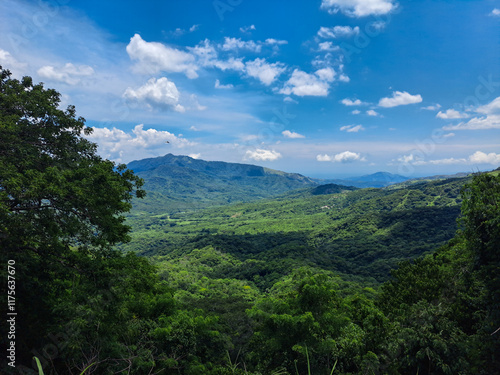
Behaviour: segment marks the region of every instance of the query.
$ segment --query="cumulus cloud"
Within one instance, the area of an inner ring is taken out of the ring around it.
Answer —
[[[318,36],[322,38],[333,38],[350,37],[359,34],[360,30],[358,26],[353,28],[350,26],[336,26],[332,27],[321,27],[317,33]]]
[[[362,112],[359,110],[353,110],[351,113],[355,115],[359,114]]]
[[[282,135],[286,137],[287,138],[297,139],[298,138],[305,138],[305,136],[298,133],[289,131],[290,130],[286,130],[282,132]]]
[[[446,119],[460,119],[469,117],[467,114],[463,113],[461,113],[453,109],[449,109],[444,112],[441,111],[440,110],[436,116],[437,118]]]
[[[367,115],[376,117],[381,116],[379,113],[374,110],[370,109],[371,110],[367,110],[366,113]]]
[[[225,85],[220,83],[219,79],[216,79],[215,84],[215,86],[214,87],[218,89],[228,89],[233,88],[233,85],[231,84],[227,84]]]
[[[486,153],[480,151],[476,151],[475,153],[469,156],[469,159],[471,163],[482,164],[489,164],[496,165],[500,164],[500,154],[492,153],[494,152],[490,153],[486,154]]]
[[[217,51],[214,45],[207,38],[196,45],[197,46],[191,47],[187,47],[191,54],[197,58],[198,64],[205,66],[213,66],[218,57]]]
[[[44,79],[47,79],[53,81],[63,82],[70,85],[75,85],[81,82],[81,78],[91,76],[95,73],[92,67],[86,65],[76,66],[71,63],[67,63],[62,67],[44,66],[38,70],[38,74]]]
[[[282,157],[280,153],[273,150],[257,149],[255,150],[247,150],[244,158],[247,160],[251,159],[257,161],[274,161]]]
[[[336,73],[332,68],[328,67],[328,68],[319,69],[314,74],[310,74],[297,69],[296,68],[287,82],[286,82],[284,87],[280,91],[280,93],[287,95],[293,94],[297,96],[327,96],[330,87],[330,83],[334,81]]]
[[[421,109],[433,111],[438,110],[442,107],[441,106],[440,104],[437,104],[428,106],[424,107],[421,107]]]
[[[365,161],[367,160],[358,153],[356,153],[349,151],[345,151],[332,156],[326,154],[322,155],[317,155],[316,159],[319,161],[323,162],[328,161],[333,162],[348,163],[358,161]]]
[[[362,17],[372,15],[379,15],[386,14],[395,9],[396,5],[392,0],[322,0],[321,8],[327,11],[331,14],[335,14],[339,11],[348,16],[353,17]]]
[[[246,62],[245,67],[246,72],[248,76],[259,79],[263,84],[268,86],[280,75],[286,70],[284,64],[278,62],[276,63],[267,63],[265,59],[258,58],[254,60]]]
[[[500,97],[497,97],[491,102],[485,105],[479,107],[475,109],[477,116],[472,118],[467,122],[461,122],[461,124],[444,126],[443,129],[448,130],[475,130],[496,129],[500,129]]]
[[[336,45],[335,45],[330,41],[326,41],[318,44],[319,51],[331,52],[338,51],[340,50],[340,46]]]
[[[496,8],[494,8],[490,14],[490,16],[493,16],[500,17],[500,9]]]
[[[196,144],[184,138],[179,137],[170,132],[153,129],[144,130],[144,125],[140,124],[135,126],[131,133],[115,128],[100,128],[94,127],[92,133],[85,137],[99,145],[98,150],[99,154],[109,159],[121,162],[128,162],[137,158],[142,158],[163,155],[171,148],[184,148],[189,146],[193,146]]]
[[[392,97],[387,97],[380,99],[378,106],[387,108],[394,107],[402,105],[406,105],[410,104],[419,103],[423,101],[421,95],[412,95],[407,92],[394,91]]]
[[[485,153],[481,151],[477,151],[466,158],[445,158],[441,159],[425,160],[421,157],[411,154],[402,156],[396,160],[402,163],[416,165],[416,166],[423,165],[444,165],[459,164],[470,165],[483,164],[500,165],[500,154],[493,153]]]
[[[162,71],[169,72],[184,73],[188,78],[192,79],[198,77],[197,71],[198,67],[195,62],[195,58],[192,54],[155,42],[147,42],[141,38],[140,34],[135,34],[131,39],[129,44],[127,45],[126,50],[130,58],[137,61],[137,63],[134,68],[137,72],[149,74],[157,73]]]
[[[225,37],[224,39],[224,43],[221,47],[222,50],[227,51],[242,49],[245,49],[253,52],[257,52],[257,53],[261,51],[261,45],[256,43],[252,40],[248,41],[243,41],[239,38]]]
[[[365,129],[362,125],[345,125],[347,126],[343,126],[339,129],[342,131],[350,132],[354,132],[356,133],[362,130],[366,130]]]
[[[123,95],[124,98],[133,103],[142,104],[149,108],[170,109],[180,112],[184,112],[185,108],[179,104],[179,99],[180,95],[174,83],[165,77],[163,77],[158,79],[154,78],[149,79],[146,84],[137,89],[127,88]]]
[[[358,99],[353,100],[348,98],[346,98],[341,100],[341,103],[346,106],[357,106],[367,104]]]
[[[201,153],[191,153],[193,154],[189,154],[188,156],[194,159],[200,159],[201,157]]]

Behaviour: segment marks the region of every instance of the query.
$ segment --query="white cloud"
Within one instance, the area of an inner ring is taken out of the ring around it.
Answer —
[[[359,114],[362,112],[359,110],[353,110],[351,113],[355,115]]]
[[[342,82],[349,82],[350,80],[350,78],[344,74],[340,74],[338,80]]]
[[[289,131],[290,130],[286,130],[282,132],[282,135],[286,137],[287,138],[297,139],[298,138],[305,138],[305,136],[298,133]]]
[[[376,117],[378,116],[382,116],[379,113],[374,110],[370,109],[371,110],[367,110],[366,113],[367,115]]]
[[[322,0],[321,9],[327,10],[330,14],[334,14],[340,11],[345,14],[352,17],[362,17],[372,15],[379,15],[386,14],[392,11],[396,6],[392,0]]]
[[[313,74],[309,74],[298,69],[295,69],[288,81],[286,82],[284,87],[279,92],[288,95],[292,94],[299,96],[327,96],[330,86],[330,82],[333,82],[336,74],[332,68],[328,67],[323,69],[318,70]]]
[[[202,105],[198,102],[198,99],[196,94],[191,94],[189,97],[189,107],[186,109],[192,110],[197,110],[202,111],[207,109],[207,107]],[[178,111],[180,112],[184,112],[185,109],[183,108],[182,108]]]
[[[500,9],[496,8],[494,8],[490,14],[492,16],[500,16]]]
[[[200,159],[201,157],[201,153],[191,153],[193,154],[189,154],[188,156],[194,159]]]
[[[488,115],[500,115],[500,97],[497,97],[491,102],[485,105],[478,107],[476,110],[477,113]]]
[[[341,102],[343,104],[346,106],[357,106],[367,104],[358,99],[353,100],[348,98],[344,98],[346,99],[342,99]]]
[[[385,28],[386,27],[386,23],[383,21],[375,21],[370,24],[370,27],[372,27],[376,30],[381,30]]]
[[[463,113],[461,113],[453,109],[449,109],[445,112],[439,111],[437,115],[436,116],[437,118],[446,119],[460,119],[469,117],[467,114]]]
[[[288,44],[288,41],[284,40],[278,40],[273,38],[269,38],[265,40],[265,43],[271,45],[281,45]]]
[[[396,160],[402,163],[416,165],[441,165],[462,164],[466,165],[483,164],[500,165],[500,154],[492,153],[487,154],[481,151],[477,151],[466,158],[449,158],[429,160],[425,160],[421,157],[418,157],[412,154],[402,156]]]
[[[220,89],[228,89],[233,88],[233,86],[232,84],[228,84],[224,85],[220,83],[219,79],[216,79],[215,84],[215,86],[213,87]]]
[[[193,32],[197,30],[198,30],[199,26],[200,25],[196,24],[194,25],[189,28],[189,32]]]
[[[284,97],[283,101],[286,102],[295,103],[293,104],[298,104],[298,101],[297,101],[292,98],[288,96],[287,96],[285,97]]]
[[[326,161],[331,161],[332,159],[329,155],[325,154],[323,155],[317,155],[316,157],[317,161],[323,162]]]
[[[258,79],[264,84],[268,86],[280,75],[285,71],[285,65],[279,62],[275,63],[267,63],[265,59],[258,58],[254,60],[246,62],[245,66],[247,75]]]
[[[131,88],[127,88],[123,95],[128,101],[146,105],[149,108],[172,109],[178,112],[184,112],[185,108],[179,104],[179,99],[180,95],[174,83],[165,77],[157,79],[153,78],[149,79],[146,84],[135,90]]]
[[[336,154],[337,155],[331,156],[326,154],[322,155],[317,155],[317,157],[316,157],[318,161],[327,161],[344,163],[348,163],[356,161],[365,161],[367,160],[358,153],[356,153],[349,151],[344,151],[344,152]]]
[[[359,34],[360,30],[358,26],[353,28],[349,26],[336,26],[332,27],[321,27],[317,33],[318,36],[322,38],[333,38],[350,37]]]
[[[249,26],[241,27],[239,28],[240,32],[245,33],[250,33],[251,30],[256,30],[255,24],[254,26],[253,24]]]
[[[500,129],[500,97],[497,97],[491,102],[485,105],[479,107],[474,111],[478,114],[483,116],[472,117],[468,122],[463,122],[457,125],[448,125],[442,128],[448,130],[473,130],[496,129]]]
[[[446,134],[445,134],[441,137],[446,138],[450,138],[455,136],[455,133],[448,133]]]
[[[195,63],[195,58],[192,54],[173,48],[164,45],[156,42],[147,42],[143,40],[139,34],[134,34],[126,48],[127,53],[132,60],[138,60],[134,68],[138,72],[148,74],[158,73],[159,71],[183,73],[190,79],[199,77],[196,71],[198,67]]]
[[[245,49],[253,52],[257,52],[257,53],[261,51],[261,45],[256,43],[252,40],[248,41],[243,41],[239,38],[225,37],[224,39],[224,43],[221,47],[222,50],[227,51],[242,49]]]
[[[215,61],[217,60],[217,52],[215,48],[209,40],[205,38],[205,40],[199,43],[194,47],[187,47],[190,52],[198,58],[198,63],[204,66],[213,66]]]
[[[402,105],[406,105],[410,104],[419,103],[423,101],[421,95],[412,95],[407,92],[394,91],[392,97],[387,97],[380,99],[378,106],[387,108],[394,107]]]
[[[336,73],[331,67],[327,67],[327,68],[320,69],[315,72],[315,73],[321,80],[329,82],[333,82],[335,78]]]
[[[44,66],[38,70],[38,73],[42,78],[54,81],[62,82],[66,83],[70,85],[75,85],[81,82],[81,78],[91,76],[95,73],[92,67],[86,65],[76,66],[71,63],[67,63],[62,67]]]
[[[163,155],[168,152],[172,148],[183,148],[196,145],[196,144],[167,131],[162,131],[154,129],[144,130],[144,124],[136,125],[131,133],[115,128],[110,129],[106,128],[98,128],[94,127],[92,134],[85,137],[99,145],[98,150],[99,154],[106,158],[120,162],[128,162],[135,159]]]
[[[404,155],[398,158],[396,161],[403,163],[411,163],[415,161],[416,161],[416,159],[414,155],[412,154],[408,155]]]
[[[255,149],[257,150],[251,151],[253,150],[248,150],[246,151],[244,159],[246,160],[251,159],[257,161],[274,161],[282,157],[280,153],[273,150]]]
[[[354,132],[356,133],[362,130],[366,130],[365,129],[362,125],[345,125],[347,126],[343,126],[339,129],[342,131],[350,132]]]
[[[222,71],[231,70],[242,72],[245,70],[245,64],[241,61],[244,59],[240,58],[236,58],[232,57],[227,60],[220,60],[214,61],[214,66],[222,70]]]
[[[469,156],[469,160],[471,163],[482,164],[486,164],[499,165],[500,163],[500,154],[492,153],[487,154],[483,152],[479,151],[476,151],[475,153]]]
[[[336,45],[332,45],[334,44],[330,41],[326,41],[318,44],[319,48],[319,51],[324,51],[331,52],[338,51],[340,50],[340,46]]]
[[[421,107],[421,109],[433,111],[438,110],[442,107],[441,106],[440,104],[437,104],[428,106],[424,107]]]
[[[2,65],[4,69],[8,69],[10,70],[18,68],[19,69],[23,69],[27,67],[27,63],[22,63],[16,60],[8,51],[1,49],[0,50],[0,65]]]

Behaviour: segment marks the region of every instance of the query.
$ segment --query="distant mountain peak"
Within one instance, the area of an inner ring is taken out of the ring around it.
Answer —
[[[188,156],[168,154],[160,157],[137,160],[129,163],[127,167],[132,170],[145,181],[144,189],[149,193],[144,201],[136,201],[137,206],[148,206],[149,211],[153,205],[155,211],[174,211],[218,205],[236,202],[246,202],[263,198],[268,198],[301,188],[318,186],[318,182],[300,174],[283,172],[255,165],[195,159]]]

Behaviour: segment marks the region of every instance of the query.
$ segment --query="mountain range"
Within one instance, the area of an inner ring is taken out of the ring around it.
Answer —
[[[200,160],[185,156],[177,156],[169,154],[165,156],[134,161],[128,164],[128,168],[132,170],[145,181],[144,189],[148,192],[146,199],[136,202],[135,210],[150,213],[177,212],[227,204],[235,202],[248,202],[281,194],[292,190],[320,185],[318,181],[295,173],[287,173],[254,165]]]
[[[147,199],[135,203],[135,210],[139,212],[152,213],[176,212],[228,204],[236,202],[248,202],[280,195],[297,189],[332,184],[361,188],[374,187],[383,187],[407,181],[408,177],[382,172],[346,179],[319,179],[307,177],[296,173],[289,173],[250,164],[231,163],[218,161],[206,161],[192,158],[188,156],[179,156],[168,154],[162,157],[150,158],[130,162],[127,167],[132,170],[145,181],[145,189],[148,193]]]

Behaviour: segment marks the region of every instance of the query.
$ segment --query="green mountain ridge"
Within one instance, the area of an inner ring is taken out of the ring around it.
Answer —
[[[132,242],[123,246],[123,250],[132,250],[146,256],[165,255],[176,258],[195,250],[211,246],[244,262],[241,268],[226,271],[231,277],[252,280],[264,287],[269,286],[278,279],[300,266],[310,266],[336,272],[352,279],[359,277],[370,283],[378,283],[387,280],[390,269],[396,268],[399,262],[415,258],[444,244],[454,236],[461,201],[459,191],[469,178],[455,178],[421,183],[398,189],[378,188],[360,189],[340,185],[330,184],[293,190],[276,197],[185,212],[167,213],[148,216],[134,210],[128,222],[133,226]]]
[[[349,178],[343,179],[328,179],[321,182],[326,183],[332,183],[342,185],[352,186],[360,188],[377,187],[385,187],[394,184],[404,182],[410,179],[407,177],[387,172],[377,172],[372,174]]]
[[[170,213],[222,205],[237,202],[246,202],[266,198],[300,188],[320,185],[317,181],[299,174],[282,172],[258,166],[246,164],[207,161],[195,159],[185,156],[176,156],[169,154],[162,157],[134,161],[128,164],[128,168],[134,171],[137,175],[145,180],[144,189],[149,192],[145,200],[135,202],[135,210],[145,213]]]

